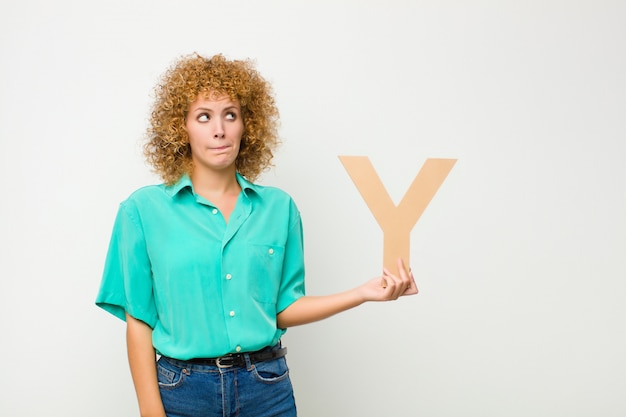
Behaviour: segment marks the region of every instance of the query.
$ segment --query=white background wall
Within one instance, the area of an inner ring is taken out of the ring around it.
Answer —
[[[0,176],[0,356],[3,360],[0,382],[0,416],[129,416],[137,412],[126,360],[123,323],[93,306],[117,204],[138,186],[158,181],[144,164],[140,148],[153,86],[164,69],[178,56],[196,51],[208,55],[221,52],[232,58],[254,57],[262,73],[273,82],[282,114],[283,144],[274,168],[260,182],[280,186],[293,195],[304,215],[309,294],[324,294],[349,288],[379,273],[382,260],[382,233],[338,160],[340,154],[369,156],[396,202],[428,156],[460,159],[413,231],[411,256],[421,295],[391,304],[367,305],[324,322],[290,330],[285,339],[301,416],[508,416],[622,416],[626,414],[626,163],[626,3],[618,0],[526,1],[232,1],[3,1],[0,7]]]

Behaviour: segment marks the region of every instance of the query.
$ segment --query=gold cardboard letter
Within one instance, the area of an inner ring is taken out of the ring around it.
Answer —
[[[368,158],[364,156],[338,156],[382,230],[384,239],[383,250],[383,263],[384,267],[397,274],[397,258],[402,258],[406,267],[410,266],[410,232],[455,164],[457,159],[427,159],[398,206],[396,207]]]

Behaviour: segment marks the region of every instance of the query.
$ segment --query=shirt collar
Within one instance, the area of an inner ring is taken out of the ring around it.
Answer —
[[[193,193],[193,185],[189,175],[185,173],[181,177],[177,182],[170,186],[166,186],[166,193],[171,197],[175,197],[182,189],[189,188]],[[236,174],[237,180],[240,186],[246,195],[250,197],[249,191],[251,191],[258,195],[258,186],[250,182],[246,179],[238,172]]]

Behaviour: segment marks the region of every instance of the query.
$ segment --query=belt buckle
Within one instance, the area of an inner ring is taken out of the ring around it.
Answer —
[[[226,356],[220,357],[216,359],[216,366],[221,369],[225,369],[230,368],[234,366],[234,358],[231,354]]]

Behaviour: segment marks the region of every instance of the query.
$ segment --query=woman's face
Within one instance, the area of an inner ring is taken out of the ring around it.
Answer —
[[[239,151],[241,139],[244,129],[240,106],[237,100],[233,101],[227,95],[213,94],[209,92],[208,94],[200,94],[196,100],[190,104],[186,119],[185,126],[189,139],[194,167],[194,171],[213,172],[236,169],[234,163]]]

